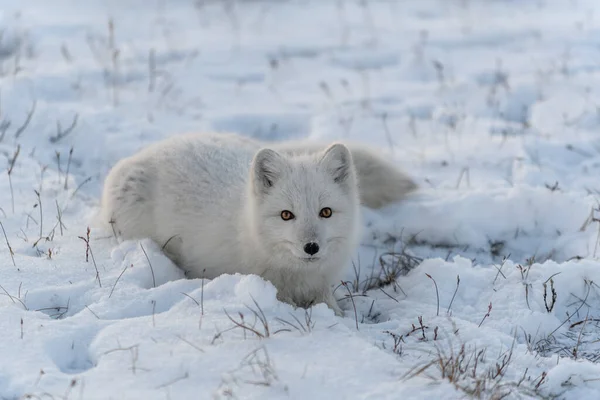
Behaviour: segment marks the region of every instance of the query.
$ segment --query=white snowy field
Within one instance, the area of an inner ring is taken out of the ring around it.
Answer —
[[[0,175],[0,399],[194,399],[198,398],[309,399],[535,398],[600,399],[600,4],[595,0],[195,0],[0,0],[0,151],[3,168]],[[375,146],[414,177],[421,189],[405,202],[377,211],[363,209],[364,226],[361,246],[336,294],[347,316],[339,318],[322,303],[307,311],[276,301],[274,287],[257,276],[222,276],[212,281],[187,280],[151,240],[120,242],[93,225],[104,178],[115,161],[167,136],[203,130],[232,131],[263,139],[353,139]]]

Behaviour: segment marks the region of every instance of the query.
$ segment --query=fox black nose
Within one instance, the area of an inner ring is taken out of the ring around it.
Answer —
[[[304,249],[305,252],[311,256],[319,252],[319,246],[317,243],[313,242],[308,242],[310,243],[305,244]]]

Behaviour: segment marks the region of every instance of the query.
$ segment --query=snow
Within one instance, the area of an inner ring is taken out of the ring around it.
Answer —
[[[147,1],[3,0],[0,12],[0,155],[7,160],[0,181],[0,398],[137,399],[228,398],[451,399],[460,398],[598,398],[600,394],[600,230],[600,116],[599,6],[595,0],[464,0],[431,0]],[[205,130],[231,131],[266,140],[355,140],[373,145],[413,176],[422,189],[404,202],[378,211],[363,209],[362,243],[347,271],[347,284],[335,290],[346,316],[338,318],[323,303],[305,311],[277,301],[275,287],[257,276],[225,275],[212,280],[188,280],[151,240],[117,242],[110,233],[98,228],[95,220],[104,177],[116,161],[166,136]]]

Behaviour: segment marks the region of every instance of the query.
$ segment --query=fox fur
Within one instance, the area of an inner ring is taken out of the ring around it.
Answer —
[[[264,143],[232,133],[179,135],[151,145],[116,164],[106,178],[102,195],[101,218],[124,239],[150,238],[163,247],[165,252],[190,278],[214,278],[222,274],[256,274],[272,282],[278,291],[278,299],[303,308],[323,301],[338,315],[343,315],[332,293],[332,284],[338,283],[358,244],[360,225],[360,204],[373,208],[379,208],[402,199],[417,187],[410,178],[374,151],[358,144],[299,142]]]

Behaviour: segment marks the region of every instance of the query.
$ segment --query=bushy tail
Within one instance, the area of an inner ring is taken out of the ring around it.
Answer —
[[[361,203],[367,207],[377,209],[404,199],[407,195],[417,189],[416,183],[407,175],[395,165],[376,154],[374,150],[355,143],[348,143],[347,145],[351,152],[358,177]]]

